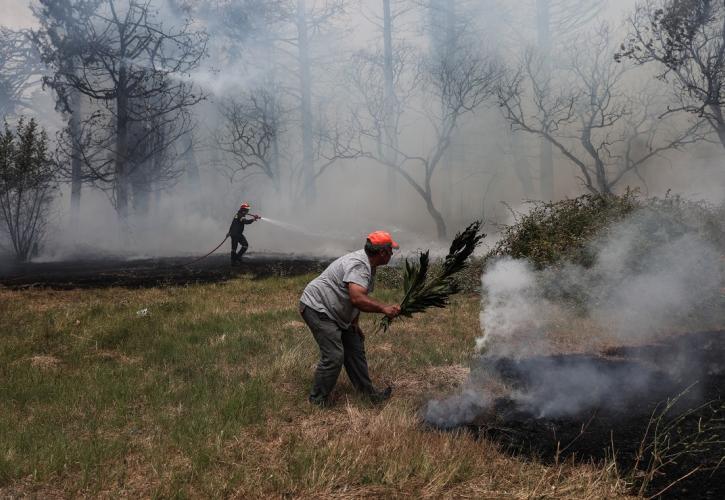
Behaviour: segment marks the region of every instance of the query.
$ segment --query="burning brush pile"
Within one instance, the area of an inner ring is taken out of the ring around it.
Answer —
[[[570,200],[561,204],[567,212],[564,217],[553,203],[532,212],[534,219],[525,216],[507,231],[482,276],[483,308],[480,318],[483,336],[478,339],[470,376],[459,393],[428,402],[421,412],[426,423],[439,428],[469,427],[477,433],[498,440],[509,449],[554,462],[571,456],[584,461],[616,460],[618,473],[642,494],[725,498],[725,419],[725,332],[719,328],[723,321],[722,273],[723,235],[722,221],[704,206],[675,199],[639,201],[633,197],[613,201],[622,209],[591,233]],[[536,260],[504,251],[509,248],[547,248],[553,239],[575,242],[562,246],[561,259],[543,251]],[[551,222],[555,218],[578,221],[563,239]],[[593,214],[592,205],[586,200],[579,205]],[[593,201],[610,210],[604,201]]]

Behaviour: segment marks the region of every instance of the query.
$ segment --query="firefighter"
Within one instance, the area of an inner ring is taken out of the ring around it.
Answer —
[[[343,365],[354,388],[368,397],[372,402],[381,402],[391,397],[391,386],[379,391],[374,387],[369,376],[364,344],[364,335],[358,323],[360,311],[378,313],[394,318],[400,313],[399,305],[382,303],[367,295],[373,291],[377,266],[387,265],[398,245],[388,232],[376,231],[368,235],[364,249],[347,254],[334,261],[322,274],[307,285],[300,299],[300,314],[311,331],[320,351],[320,359],[315,372],[313,386],[308,399],[311,403],[321,406],[330,405],[329,397]]]
[[[241,258],[248,248],[248,242],[243,234],[245,225],[251,224],[261,218],[256,215],[250,215],[251,219],[245,218],[249,214],[250,206],[247,202],[242,203],[230,226],[227,236],[231,236],[231,264],[234,265],[239,262]],[[237,251],[238,245],[241,248]]]

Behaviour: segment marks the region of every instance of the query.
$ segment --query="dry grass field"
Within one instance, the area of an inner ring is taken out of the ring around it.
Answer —
[[[417,412],[429,397],[451,392],[465,380],[479,328],[479,296],[458,296],[449,307],[395,323],[389,333],[372,333],[375,317],[364,318],[371,373],[376,384],[393,383],[393,399],[377,407],[356,396],[343,373],[336,391],[336,404],[330,409],[315,408],[305,401],[317,356],[315,343],[296,312],[297,300],[310,275],[296,277],[253,279],[243,276],[224,283],[147,289],[46,290],[0,291],[0,497],[221,497],[350,498],[373,497],[496,498],[609,498],[626,496],[626,484],[618,475],[616,463],[548,463],[507,453],[501,446],[463,430],[444,433],[422,425]],[[394,291],[382,286],[376,295],[393,300]]]

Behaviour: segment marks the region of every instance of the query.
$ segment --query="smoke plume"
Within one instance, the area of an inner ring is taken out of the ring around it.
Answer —
[[[483,336],[476,340],[477,357],[463,392],[442,400],[430,401],[423,413],[426,421],[439,427],[450,427],[470,422],[490,408],[495,398],[490,387],[503,384],[499,378],[501,366],[513,367],[527,379],[524,386],[509,390],[508,396],[522,409],[537,417],[554,418],[573,416],[596,407],[625,408],[658,385],[663,373],[675,380],[683,373],[693,374],[701,370],[698,361],[687,354],[668,356],[668,362],[650,363],[647,368],[619,360],[605,360],[600,355],[582,354],[595,346],[651,343],[688,328],[704,327],[710,318],[708,306],[716,302],[719,292],[720,274],[719,251],[696,231],[683,229],[652,244],[652,233],[643,229],[658,223],[649,212],[639,212],[592,242],[589,249],[594,258],[592,265],[587,267],[571,263],[540,271],[535,270],[526,261],[504,258],[490,264],[482,277],[483,309],[480,318]],[[579,331],[570,332],[569,345],[564,349],[553,333],[562,326],[587,325]],[[568,349],[576,355],[561,356]]]

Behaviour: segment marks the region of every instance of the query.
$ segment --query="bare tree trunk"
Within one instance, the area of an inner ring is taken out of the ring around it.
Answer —
[[[297,0],[298,57],[300,68],[301,112],[302,141],[303,153],[302,163],[303,175],[303,197],[305,202],[310,203],[316,196],[314,176],[313,127],[313,120],[311,108],[312,89],[310,66],[309,43],[307,29],[307,18],[305,0]]]
[[[281,167],[280,156],[280,150],[278,134],[276,132],[272,137],[270,162],[273,173],[273,183],[276,194],[282,194],[282,183],[280,165]],[[275,124],[275,130],[278,130],[276,122]]]
[[[385,94],[384,98],[385,106],[385,120],[384,129],[387,151],[384,152],[386,161],[394,164],[397,163],[397,155],[398,141],[397,132],[395,124],[395,113],[396,99],[394,89],[393,56],[392,43],[392,17],[391,13],[390,0],[383,0],[384,21],[383,26],[384,50],[384,80],[385,86],[384,90]],[[390,209],[396,208],[397,192],[397,172],[393,169],[388,169],[387,174],[387,185],[388,193],[387,202]]]
[[[130,186],[132,194],[132,202],[134,217],[145,217],[149,215],[152,186],[146,174],[146,170],[152,168],[148,165],[153,161],[149,160],[143,164],[138,166],[130,177]]]
[[[116,100],[116,144],[115,167],[115,180],[116,208],[118,215],[122,222],[126,223],[128,216],[128,197],[129,199],[127,162],[128,156],[128,97],[126,94],[126,66],[122,63],[118,73],[118,92]]]
[[[433,203],[432,197],[432,193],[428,192],[425,198],[426,208],[436,224],[437,236],[440,241],[445,240],[447,236],[447,229],[445,221],[441,213],[438,211]]]
[[[551,27],[550,0],[537,0],[537,21],[538,43],[543,59],[544,78],[548,85],[551,77]],[[554,178],[553,155],[553,146],[549,141],[542,137],[540,140],[539,150],[540,164],[540,195],[542,200],[552,200],[554,197]]]
[[[546,201],[553,200],[554,196],[554,178],[553,155],[553,148],[551,143],[545,139],[541,137],[539,146],[540,164],[540,191],[541,199]]]
[[[725,147],[725,123],[722,123],[718,124],[717,129],[716,131],[719,139],[723,147]]]
[[[525,156],[524,148],[520,140],[520,134],[516,131],[510,131],[511,145],[514,163],[514,170],[517,177],[521,183],[524,197],[531,200],[534,195],[534,188],[531,171],[531,167]]]
[[[190,131],[183,136],[184,160],[188,183],[192,190],[198,191],[200,187],[200,176],[198,162],[194,150],[193,133]]]
[[[71,227],[76,229],[78,222],[82,184],[82,162],[80,149],[81,133],[81,115],[82,111],[81,102],[81,95],[76,89],[72,89],[70,99],[71,115],[69,121],[70,134],[72,143],[71,156]]]
[[[722,110],[719,104],[711,104],[710,108],[714,117],[714,124],[712,119],[710,122],[711,126],[714,128],[720,142],[723,147],[725,147],[725,118],[723,114]]]
[[[443,160],[444,168],[442,172],[445,176],[445,184],[442,210],[450,221],[453,214],[453,201],[455,197],[454,190],[454,176],[455,160],[453,156],[454,147],[451,138],[452,132],[448,139],[450,144],[443,153]],[[444,46],[440,55],[446,60],[450,60],[456,49],[456,9],[455,0],[445,0],[443,5],[445,18]],[[446,102],[441,102],[442,110],[441,116],[446,116]]]
[[[599,160],[595,160],[596,176],[597,188],[598,192],[604,195],[610,195],[611,191],[610,186],[607,180],[606,172],[604,163]]]

